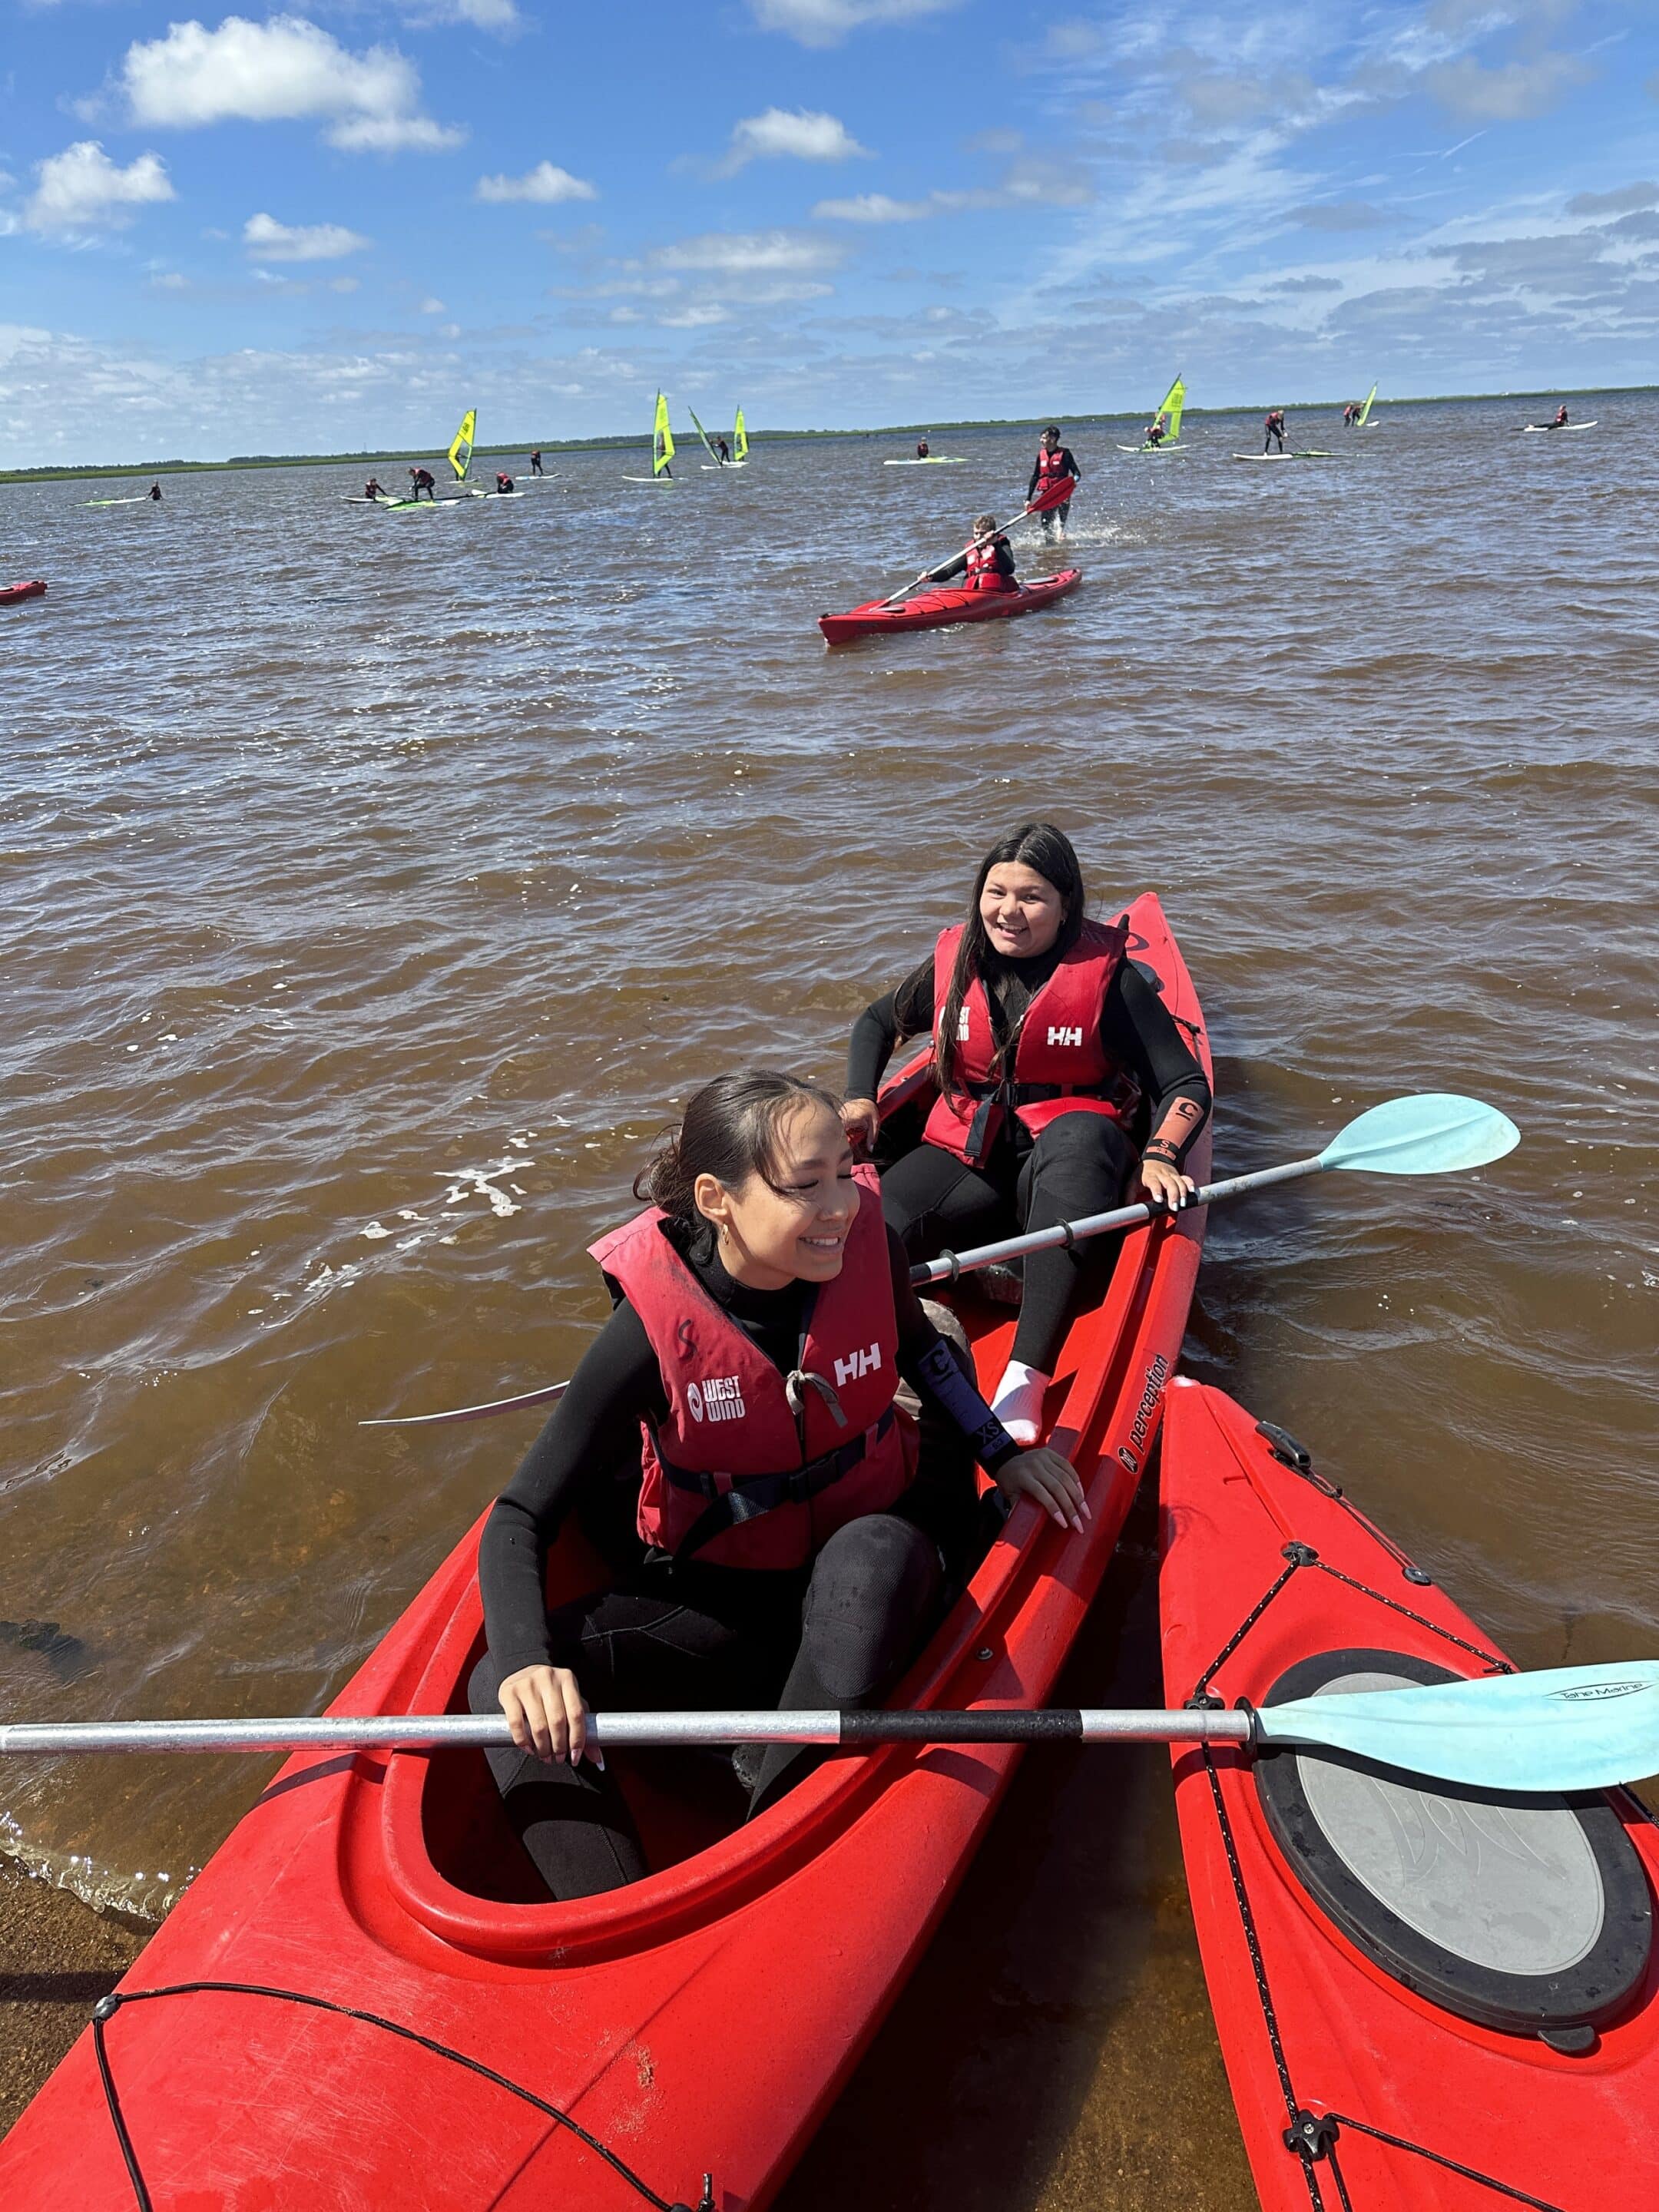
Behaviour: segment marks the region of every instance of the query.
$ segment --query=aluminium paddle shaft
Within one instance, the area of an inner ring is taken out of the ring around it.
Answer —
[[[1058,1741],[1091,1742],[1251,1742],[1255,1717],[1250,1712],[1073,1709],[839,1711],[836,1709],[598,1714],[589,1719],[590,1739],[609,1748],[778,1743],[859,1747],[896,1743],[1008,1744]],[[270,1720],[197,1720],[0,1725],[0,1754],[277,1753],[306,1750],[495,1748],[512,1743],[509,1726],[502,1716],[331,1716]]]

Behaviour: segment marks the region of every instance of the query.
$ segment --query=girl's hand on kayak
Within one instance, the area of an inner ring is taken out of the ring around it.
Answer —
[[[841,1119],[848,1139],[856,1146],[861,1146],[867,1151],[873,1146],[878,1132],[880,1121],[879,1110],[875,1102],[869,1099],[849,1099],[843,1102],[841,1110]]]
[[[1077,1470],[1064,1455],[1047,1447],[1035,1447],[1006,1462],[997,1471],[994,1479],[1000,1491],[1010,1502],[1022,1497],[1030,1497],[1060,1526],[1080,1533],[1091,1516]]]
[[[1196,1188],[1193,1179],[1170,1163],[1155,1158],[1142,1158],[1138,1170],[1134,1199],[1175,1212],[1179,1210],[1194,1196]]]
[[[510,1725],[514,1741],[521,1751],[532,1752],[544,1761],[579,1764],[586,1750],[589,1713],[574,1674],[568,1669],[540,1663],[520,1670],[502,1681],[498,1693],[501,1707]],[[597,1746],[592,1756],[599,1764]]]

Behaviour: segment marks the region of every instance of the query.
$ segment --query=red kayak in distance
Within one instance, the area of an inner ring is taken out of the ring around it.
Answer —
[[[1659,1881],[1659,1823],[1632,1794],[1507,1795],[1425,1781],[1342,1754],[1182,1746],[1173,1757],[1178,1820],[1196,1933],[1227,2073],[1262,2212],[1577,2212],[1659,2204],[1659,1972],[1652,1925]],[[1211,1388],[1178,1378],[1169,1390],[1163,1431],[1161,1601],[1165,1703],[1252,1704],[1510,1673],[1498,1645],[1356,1507],[1296,1440]]]
[[[912,1969],[991,1820],[1019,1756],[1015,1747],[912,1744],[827,1759],[756,1820],[725,1760],[612,1753],[652,1866],[633,1887],[564,1904],[548,1896],[510,1828],[480,1753],[304,1753],[291,1759],[220,1847],[0,2148],[0,2206],[15,2212],[756,2212],[774,2196]],[[1105,1281],[1072,1320],[1045,1409],[1045,1438],[1082,1473],[1093,1518],[1073,1534],[1023,1501],[993,1538],[965,1589],[893,1695],[896,1706],[988,1709],[1046,1703],[1094,1597],[1158,1431],[1164,1388],[1181,1349],[1203,1240],[1201,1209],[1131,1229]],[[335,1699],[337,1714],[460,1711],[483,1636],[472,1531]],[[1130,955],[1209,1069],[1200,1005],[1158,898],[1148,893],[1129,905]],[[1006,1365],[1017,1318],[970,1274],[948,1294],[988,1388]],[[552,1598],[602,1586],[605,1571],[573,1515],[550,1550]],[[884,1086],[887,1131],[899,1147],[928,1102],[925,1064]],[[1209,1162],[1206,1132],[1188,1164],[1201,1181]],[[940,2031],[971,2049],[973,2021]]]
[[[0,605],[17,604],[46,596],[48,586],[43,580],[33,580],[0,587]]]
[[[818,626],[830,645],[893,632],[933,629],[1023,615],[1066,596],[1081,584],[1082,571],[1070,568],[1053,576],[1000,592],[950,586],[920,592],[896,606],[873,600],[842,615],[821,615]]]

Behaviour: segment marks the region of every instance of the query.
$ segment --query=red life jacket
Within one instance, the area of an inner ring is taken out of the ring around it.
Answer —
[[[848,1521],[889,1509],[908,1488],[916,1468],[915,1425],[896,1406],[897,1329],[878,1180],[873,1167],[857,1167],[860,1202],[839,1275],[817,1290],[796,1369],[787,1378],[707,1291],[662,1231],[663,1213],[651,1208],[590,1247],[592,1255],[637,1313],[657,1358],[669,1407],[662,1424],[642,1423],[642,1477],[636,1523],[645,1542],[678,1555],[739,1568],[773,1570],[802,1566]]]
[[[1014,1051],[1012,1073],[995,1080],[996,1051],[987,994],[977,975],[969,983],[952,1049],[953,1090],[936,1099],[925,1127],[925,1139],[970,1164],[979,1164],[990,1153],[1009,1104],[1033,1136],[1066,1111],[1085,1111],[1127,1123],[1139,1102],[1139,1085],[1130,1071],[1108,1058],[1100,1045],[1099,1025],[1105,998],[1126,957],[1128,926],[1085,921],[1081,934],[1027,1007]],[[960,935],[960,925],[940,934],[934,955],[934,1033],[942,1019]]]
[[[1040,447],[1036,460],[1036,466],[1039,483],[1050,482],[1066,473],[1064,465],[1066,456],[1063,447],[1057,447],[1051,451],[1045,447]]]
[[[968,549],[963,586],[973,591],[1001,592],[1017,588],[1013,580],[1004,574],[997,564],[998,541],[994,540]]]

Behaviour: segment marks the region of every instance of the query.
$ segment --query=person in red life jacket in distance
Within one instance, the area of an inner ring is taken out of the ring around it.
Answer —
[[[372,476],[365,483],[363,497],[368,500],[378,500],[390,495],[384,488],[380,485],[377,476]]]
[[[1285,451],[1286,434],[1285,410],[1281,408],[1274,408],[1267,414],[1264,422],[1264,454],[1276,441],[1279,452]]]
[[[417,502],[423,493],[435,502],[435,478],[432,471],[422,465],[411,465],[408,471],[411,483],[411,495]]]
[[[1059,427],[1051,424],[1043,430],[1027,489],[1026,501],[1028,507],[1040,494],[1062,478],[1080,481],[1081,471],[1071,449],[1062,443]],[[1040,518],[1045,537],[1063,536],[1071,503],[1070,495],[1053,507],[1044,510]]]
[[[896,1042],[933,1032],[933,1101],[921,1142],[887,1167],[883,1183],[884,1212],[914,1261],[1111,1210],[1130,1196],[1178,1210],[1194,1189],[1182,1164],[1210,1113],[1211,1092],[1202,1069],[1147,976],[1133,963],[1126,926],[1090,920],[1080,866],[1070,841],[1053,824],[1029,822],[993,847],[978,868],[965,921],[943,931],[931,956],[859,1018],[850,1042],[844,1122],[859,1142],[874,1142],[878,1083]],[[1083,1294],[1103,1287],[1121,1238],[1105,1237],[1024,1255],[1020,1322],[992,1407],[1015,1440],[1030,1443],[1042,1433],[1043,1405],[1072,1315]]]
[[[917,441],[915,450],[915,457],[919,459],[927,459],[930,456],[930,445],[927,438],[925,434]]]
[[[495,473],[495,490],[497,494],[504,495],[513,492],[515,488],[514,480],[510,474],[498,470]]]
[[[684,1121],[635,1186],[647,1209],[592,1247],[616,1307],[484,1527],[478,1565],[488,1647],[469,1686],[472,1710],[507,1715],[514,1745],[488,1755],[512,1824],[553,1896],[568,1899],[614,1889],[649,1870],[623,1788],[590,1753],[589,1700],[600,1710],[757,1707],[860,1709],[887,1692],[970,1572],[988,1538],[973,1468],[977,1460],[1006,1499],[1031,1496],[1063,1527],[1081,1529],[1086,1511],[1077,1472],[1056,1452],[1022,1450],[980,1396],[966,1352],[943,1336],[910,1286],[907,1254],[884,1223],[874,1169],[855,1165],[834,1094],[788,1074],[756,1073],[717,1078],[689,1100]],[[611,1588],[547,1608],[547,1549],[566,1516],[614,1510],[620,1467],[635,1524]],[[772,1745],[739,1755],[751,1814],[775,1802],[811,1765],[801,1747]],[[895,1401],[902,1380],[917,1394],[919,1419]]]
[[[1563,403],[1559,405],[1558,411],[1550,428],[1567,427],[1569,421],[1569,415],[1566,404]]]
[[[1144,442],[1155,449],[1161,446],[1167,434],[1167,422],[1164,414],[1161,410],[1145,430]]]
[[[1361,402],[1352,402],[1345,405],[1342,418],[1344,428],[1352,428],[1357,426],[1362,406]]]
[[[541,477],[544,476],[542,452],[538,448],[529,456],[529,467],[532,477]]]

